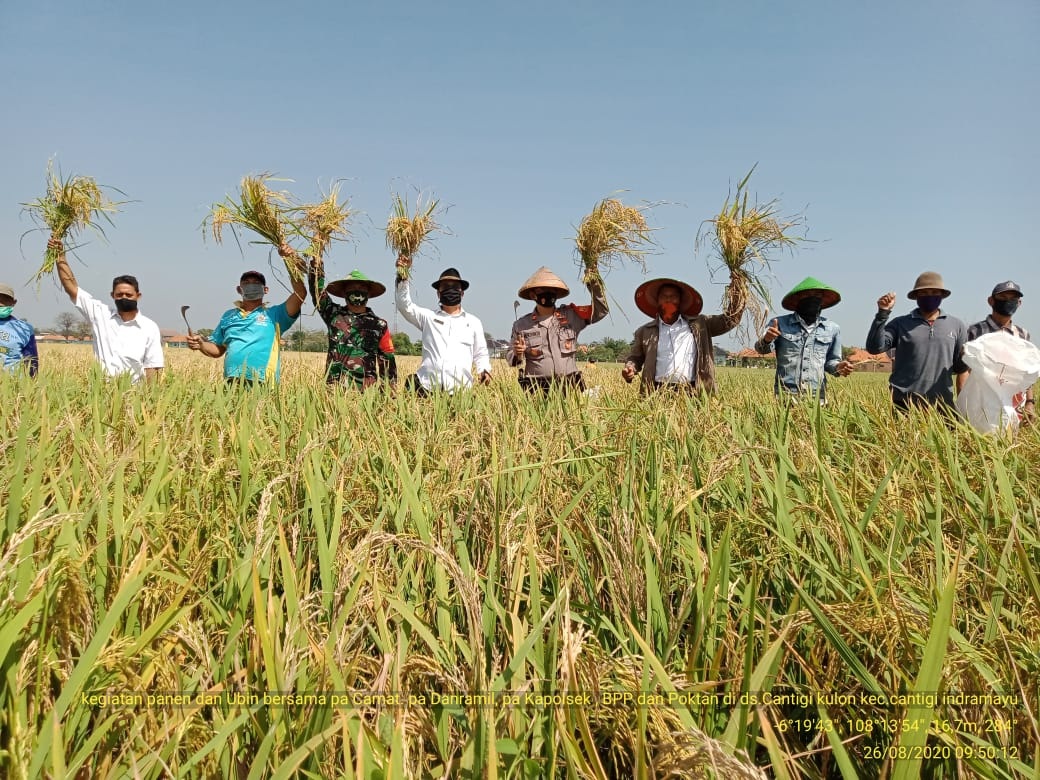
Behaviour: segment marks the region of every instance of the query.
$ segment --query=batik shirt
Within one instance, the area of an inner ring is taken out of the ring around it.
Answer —
[[[317,290],[319,294],[318,312],[327,326],[329,347],[326,363],[326,380],[329,384],[344,383],[362,389],[381,379],[394,384],[397,380],[397,371],[393,344],[387,321],[376,316],[370,308],[359,314],[350,313],[348,306],[336,304],[324,290],[325,280],[323,275],[317,275]]]

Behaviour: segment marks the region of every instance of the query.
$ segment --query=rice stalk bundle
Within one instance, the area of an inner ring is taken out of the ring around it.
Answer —
[[[288,235],[300,233],[299,228],[291,217],[295,208],[288,192],[271,190],[266,183],[274,180],[271,174],[265,173],[255,176],[246,176],[241,181],[238,201],[228,195],[224,202],[214,205],[203,226],[208,227],[217,243],[222,242],[224,228],[229,227],[238,242],[237,228],[245,228],[257,234],[262,240],[254,243],[269,244],[280,250],[289,249],[284,260],[291,277],[296,280],[301,275],[299,258],[296,252],[288,243]]]
[[[609,269],[626,261],[636,262],[645,270],[645,256],[654,244],[644,213],[645,208],[630,207],[613,198],[606,198],[599,202],[580,223],[575,240],[579,265],[584,269],[583,284],[603,286],[601,269]]]
[[[50,237],[62,243],[60,248],[48,246],[45,252],[43,264],[34,276],[34,281],[38,281],[53,271],[56,261],[65,252],[64,245],[78,232],[86,228],[91,228],[104,238],[104,231],[100,223],[102,219],[113,225],[109,215],[118,212],[125,201],[113,201],[105,195],[103,186],[98,184],[92,177],[71,175],[67,178],[62,178],[60,171],[55,171],[53,163],[49,161],[47,171],[47,186],[45,195],[22,205],[36,223],[50,231]]]
[[[697,244],[709,239],[730,275],[730,282],[724,295],[726,311],[750,311],[755,333],[763,327],[771,305],[766,280],[771,263],[775,261],[777,252],[795,247],[803,238],[791,234],[791,230],[803,225],[802,217],[780,217],[779,212],[779,201],[775,199],[763,204],[749,202],[748,183],[755,167],[738,184],[735,194],[728,196],[719,214],[703,224],[711,226],[706,233],[698,234]]]
[[[407,199],[395,194],[393,199],[392,210],[386,228],[386,245],[398,255],[407,259],[407,265],[403,267],[399,265],[397,269],[397,277],[402,280],[409,279],[411,261],[421,245],[431,233],[443,229],[437,221],[439,200],[428,199],[424,206],[421,194],[417,199],[414,214],[410,214]]]
[[[344,240],[349,236],[348,223],[355,213],[349,206],[349,201],[339,202],[339,186],[334,184],[327,196],[317,203],[299,206],[296,210],[300,230],[310,241],[303,255],[320,264],[332,240]]]

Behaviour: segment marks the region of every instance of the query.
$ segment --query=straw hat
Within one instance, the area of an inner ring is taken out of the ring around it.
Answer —
[[[385,293],[386,287],[382,284],[366,277],[359,270],[355,269],[345,278],[333,281],[326,286],[325,291],[330,295],[341,298],[346,298],[347,290],[347,285],[360,283],[367,287],[369,298],[375,298]]]
[[[938,289],[942,291],[942,298],[948,297],[951,293],[950,289],[946,289],[941,275],[936,272],[923,272],[917,279],[914,287],[907,295],[908,299],[915,300],[919,291],[925,289]]]
[[[793,312],[802,298],[806,297],[806,293],[817,293],[822,300],[822,308],[825,309],[833,306],[840,302],[841,297],[838,291],[813,277],[807,277],[783,297],[781,307]]]
[[[461,278],[457,269],[453,268],[449,268],[442,272],[438,280],[431,285],[435,290],[439,290],[440,283],[444,281],[457,281],[461,283],[462,290],[465,291],[469,286],[469,282]]]
[[[547,267],[542,266],[522,285],[518,293],[518,297],[528,300],[533,300],[534,296],[531,291],[538,288],[546,288],[556,290],[561,292],[560,298],[569,295],[569,288],[560,278]]]
[[[703,305],[702,296],[691,286],[678,280],[667,278],[661,278],[645,282],[636,289],[635,300],[637,306],[643,313],[653,317],[658,316],[658,296],[661,287],[667,285],[674,286],[681,290],[680,307],[680,312],[687,317],[697,316],[701,312]]]

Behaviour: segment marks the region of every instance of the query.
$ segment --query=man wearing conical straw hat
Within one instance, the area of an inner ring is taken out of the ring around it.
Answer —
[[[431,286],[437,291],[440,306],[437,311],[418,306],[412,299],[409,280],[398,275],[395,291],[397,308],[407,321],[421,330],[422,360],[416,373],[406,379],[405,386],[420,395],[426,395],[433,391],[442,390],[451,393],[458,389],[472,387],[473,381],[474,365],[481,384],[490,383],[491,369],[483,326],[480,319],[462,309],[462,299],[470,284],[461,277],[457,268],[447,268]],[[411,267],[411,260],[403,255],[398,258],[397,268],[405,271]]]
[[[530,391],[541,390],[546,393],[554,384],[563,388],[574,387],[583,391],[584,383],[576,361],[578,333],[588,325],[600,321],[609,312],[602,284],[590,287],[593,299],[591,307],[572,304],[557,307],[557,301],[569,295],[569,287],[554,273],[543,265],[520,287],[518,297],[536,302],[534,310],[517,320],[512,326],[511,347],[507,357],[510,366],[521,366],[520,384]]]
[[[839,325],[821,315],[821,311],[837,304],[842,299],[838,291],[812,277],[807,277],[782,298],[781,306],[793,313],[773,319],[769,327],[754,346],[758,353],[767,354],[776,349],[776,376],[774,390],[778,397],[804,396],[818,398],[821,403],[825,403],[826,375],[847,376],[852,372],[852,364],[842,359]]]
[[[637,329],[621,376],[630,383],[641,370],[640,391],[645,394],[662,388],[697,394],[715,392],[713,337],[721,335],[735,328],[743,315],[745,303],[739,296],[726,295],[726,308],[721,315],[700,315],[703,304],[701,295],[690,285],[676,279],[660,278],[643,283],[635,292],[635,301],[639,310],[655,319]]]
[[[905,410],[912,406],[934,406],[953,411],[952,375],[965,373],[969,369],[962,359],[962,349],[967,340],[967,327],[962,321],[943,312],[940,303],[952,293],[945,286],[941,275],[935,272],[925,272],[920,275],[906,297],[916,302],[916,308],[910,313],[890,320],[896,297],[895,292],[888,292],[878,299],[878,310],[867,335],[866,348],[872,355],[894,350],[890,388],[895,409]]]
[[[368,278],[358,270],[353,270],[347,277],[333,281],[326,286],[323,264],[312,262],[309,273],[313,293],[318,300],[318,312],[328,329],[328,350],[326,362],[326,382],[331,385],[340,384],[362,390],[381,381],[394,385],[397,380],[397,370],[393,344],[387,321],[378,317],[368,305],[370,299],[383,295],[387,289],[384,285]],[[346,305],[340,305],[332,300],[332,296],[346,300]]]

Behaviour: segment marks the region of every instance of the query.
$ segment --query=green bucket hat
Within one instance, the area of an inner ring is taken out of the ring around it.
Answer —
[[[781,304],[783,308],[790,311],[795,311],[798,303],[808,292],[818,293],[822,300],[822,308],[826,309],[835,305],[842,299],[838,291],[813,277],[807,277],[783,297]]]
[[[384,294],[387,288],[384,285],[368,278],[363,274],[359,270],[355,269],[345,278],[333,281],[326,286],[325,291],[329,294],[336,297],[345,299],[346,295],[346,287],[352,283],[363,283],[368,289],[369,298],[374,298]]]

